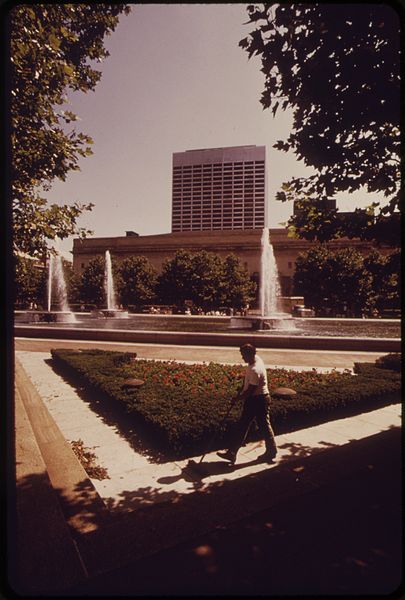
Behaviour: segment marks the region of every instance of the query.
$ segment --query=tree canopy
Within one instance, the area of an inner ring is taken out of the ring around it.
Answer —
[[[77,131],[74,124],[79,119],[72,111],[66,110],[69,90],[86,92],[94,89],[102,73],[93,67],[109,55],[103,44],[104,37],[114,31],[121,13],[128,13],[130,9],[126,4],[90,4],[37,3],[15,5],[10,12],[10,29],[11,155],[11,189],[13,208],[13,238],[15,251],[27,253],[33,256],[41,256],[46,250],[48,241],[58,237],[62,239],[72,234],[85,235],[86,231],[76,225],[81,212],[92,209],[92,204],[74,203],[70,205],[48,204],[41,194],[49,189],[55,179],[65,180],[67,172],[79,169],[79,158],[90,155],[92,140],[88,135]]]
[[[304,218],[306,223],[306,237],[320,225],[313,220],[313,202],[333,198],[337,192],[353,192],[362,188],[376,196],[372,206],[376,211],[376,219],[370,223],[369,211],[358,211],[354,222],[348,228],[351,218],[341,219],[330,235],[335,237],[344,235],[379,238],[393,234],[392,227],[380,223],[393,222],[399,234],[399,221],[394,213],[399,207],[400,167],[400,24],[398,15],[391,6],[381,3],[333,4],[329,3],[301,4],[280,3],[248,6],[249,22],[255,24],[255,29],[239,44],[250,56],[260,55],[265,81],[261,104],[275,115],[279,109],[293,108],[293,128],[287,139],[278,141],[274,147],[284,151],[291,151],[308,166],[315,168],[315,174],[308,177],[291,178],[277,195],[277,200],[301,200],[301,216],[290,219],[298,234],[302,234]],[[381,203],[377,196],[385,196]]]
[[[230,254],[224,258],[223,268],[222,289],[222,296],[221,305],[236,309],[242,309],[255,300],[257,285],[249,276],[247,268],[242,265],[237,255]]]
[[[94,304],[98,306],[106,306],[106,296],[104,283],[105,281],[105,260],[103,256],[98,256],[88,262],[88,264],[81,275],[81,280],[79,286],[79,292],[80,300],[84,302]]]
[[[307,253],[299,255],[296,262],[296,269],[294,275],[294,294],[303,295],[307,306],[314,308],[321,315],[326,309],[330,310],[332,315],[343,314],[348,310],[351,316],[361,316],[362,311],[368,310],[372,302],[372,278],[370,273],[365,267],[362,255],[356,250],[352,248],[346,248],[336,251],[332,251],[323,245],[312,247]]]
[[[159,298],[166,303],[181,306],[188,300],[193,302],[195,306],[206,310],[217,309],[223,307],[241,308],[253,300],[255,296],[256,286],[250,279],[247,270],[241,265],[237,256],[231,254],[224,259],[212,252],[202,251],[192,253],[186,250],[178,250],[172,259],[167,259],[163,265],[162,271],[158,278],[158,284],[157,289]]]
[[[177,251],[174,257],[165,261],[158,279],[157,289],[159,298],[169,304],[174,304],[181,306],[187,301],[191,301],[197,306],[207,309],[219,304],[221,268],[221,260],[219,256],[205,251],[194,253],[182,249]]]
[[[371,275],[372,279],[373,301],[376,308],[379,312],[389,309],[400,310],[401,301],[400,284],[400,249],[389,255],[383,255],[375,249],[364,259],[364,264],[366,268]]]
[[[20,256],[14,256],[14,268],[15,276],[14,280],[15,286],[15,300],[16,304],[23,308],[28,307],[30,303],[35,303],[39,306],[45,304],[47,281],[47,271],[43,268],[39,268],[33,264],[33,259],[24,258]]]
[[[307,305],[313,307],[319,315],[326,314],[329,310],[331,315],[348,313],[357,316],[364,315],[372,316],[375,309],[380,312],[387,310],[398,310],[400,306],[400,288],[399,271],[400,251],[396,250],[387,256],[374,249],[366,257],[352,247],[336,250],[329,249],[326,244],[319,244],[298,256],[294,278],[294,294],[303,295]]]
[[[155,300],[155,291],[157,275],[157,271],[146,257],[142,256],[133,256],[123,260],[117,269],[118,273],[117,289],[122,303],[125,306],[132,305],[147,304]]]
[[[162,266],[162,270],[158,278],[157,289],[158,296],[164,303],[182,305],[187,300],[191,299],[192,293],[191,288],[192,266],[192,253],[185,250],[178,250],[173,258],[165,260]]]

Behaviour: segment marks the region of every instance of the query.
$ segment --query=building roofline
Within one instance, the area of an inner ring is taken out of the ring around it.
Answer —
[[[263,145],[259,146],[258,146],[254,144],[249,144],[251,145],[242,145],[232,146],[220,147],[206,148],[202,148],[186,150],[183,152],[199,152],[204,151],[221,150],[230,149],[249,148],[264,147]]]

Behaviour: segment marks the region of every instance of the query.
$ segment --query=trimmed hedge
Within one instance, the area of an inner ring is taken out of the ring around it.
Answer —
[[[402,364],[401,357],[401,353],[391,353],[381,357],[377,359],[375,364],[379,367],[396,371],[401,373]]]
[[[79,377],[81,383],[98,393],[98,400],[103,399],[130,413],[134,425],[145,434],[154,451],[164,452],[166,458],[181,458],[195,455],[201,452],[225,447],[229,441],[243,406],[239,402],[225,419],[231,400],[243,379],[244,367],[211,363],[195,365],[166,361],[135,360],[135,354],[98,350],[79,351],[60,349],[51,351],[54,362],[71,375]],[[377,407],[400,401],[400,373],[368,363],[358,363],[355,367],[356,377],[347,372],[324,374],[314,371],[300,373],[283,369],[268,369],[270,391],[282,386],[294,388],[298,394],[287,399],[273,398],[271,406],[271,419],[276,435],[337,418],[367,411]],[[143,379],[146,384],[137,388],[129,388],[122,385],[130,377]],[[257,439],[259,433],[252,427],[248,439]]]

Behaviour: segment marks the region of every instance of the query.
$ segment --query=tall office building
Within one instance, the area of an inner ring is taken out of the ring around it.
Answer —
[[[265,146],[251,145],[221,148],[191,150],[183,152],[173,153],[172,220],[172,232],[214,230],[259,229],[263,228],[267,222],[266,207]]]

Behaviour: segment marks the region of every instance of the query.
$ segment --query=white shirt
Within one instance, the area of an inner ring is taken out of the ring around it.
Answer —
[[[269,394],[269,390],[268,386],[266,369],[263,361],[260,357],[256,355],[255,358],[255,362],[251,365],[249,364],[246,369],[244,383],[243,391],[247,390],[250,384],[257,386],[252,395],[258,395]]]

